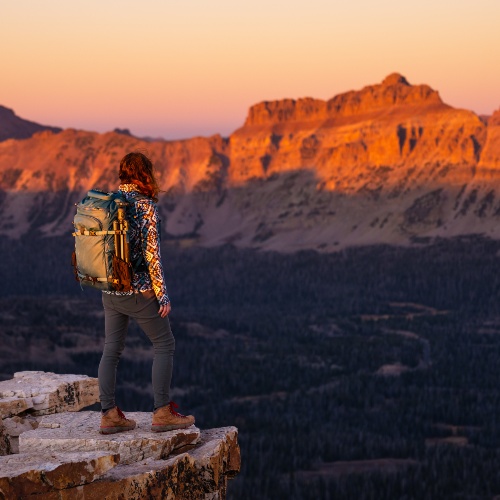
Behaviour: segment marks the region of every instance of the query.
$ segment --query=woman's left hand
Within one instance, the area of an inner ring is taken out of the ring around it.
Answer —
[[[171,307],[170,302],[166,304],[161,306],[158,312],[158,313],[162,318],[166,317],[170,312],[171,311]]]

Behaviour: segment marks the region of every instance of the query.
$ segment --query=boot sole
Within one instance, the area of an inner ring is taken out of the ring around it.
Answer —
[[[172,430],[182,429],[190,427],[190,426],[194,424],[180,424],[176,425],[166,425],[162,426],[158,425],[154,426],[153,424],[151,427],[151,431],[154,432],[164,432]]]
[[[104,435],[112,434],[122,432],[124,432],[135,429],[135,425],[134,427],[120,427],[104,428],[100,428],[99,432]]]

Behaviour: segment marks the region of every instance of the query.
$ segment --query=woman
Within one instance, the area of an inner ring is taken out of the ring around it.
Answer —
[[[151,431],[158,432],[187,427],[193,424],[195,420],[193,416],[184,416],[175,411],[176,405],[169,398],[175,343],[168,319],[171,307],[165,284],[160,252],[160,222],[156,205],[159,191],[151,160],[142,153],[134,152],[126,155],[120,162],[119,175],[120,182],[119,193],[128,201],[127,216],[129,223],[130,255],[134,270],[132,281],[132,292],[104,292],[102,297],[105,316],[105,344],[98,371],[99,388],[102,413],[100,432],[105,435],[135,429],[136,422],[127,418],[115,404],[116,371],[120,356],[124,348],[129,318],[133,318],[152,342],[154,349],[154,356],[152,372],[152,383],[154,395],[154,408]]]

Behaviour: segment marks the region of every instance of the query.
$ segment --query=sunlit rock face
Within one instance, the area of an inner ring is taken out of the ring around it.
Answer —
[[[176,141],[145,141],[126,134],[112,132],[104,134],[67,129],[59,133],[44,131],[22,141],[11,139],[0,142],[0,234],[15,238],[30,232],[48,236],[66,234],[70,226],[75,205],[89,188],[116,189],[118,165],[122,155],[134,150],[146,151],[155,162],[162,191],[159,204],[165,241],[208,246],[226,244],[282,251],[309,249],[334,251],[347,246],[380,243],[402,244],[472,233],[481,233],[496,238],[500,237],[497,221],[500,211],[500,112],[486,120],[467,110],[455,109],[442,102],[438,92],[427,85],[411,85],[402,74],[393,73],[380,83],[338,95],[327,101],[310,98],[264,102],[251,107],[244,125],[227,138],[217,136]]]
[[[487,134],[477,167],[476,179],[489,181],[492,183],[498,183],[498,179],[500,174],[500,108],[492,115],[488,121]]]
[[[459,183],[472,177],[471,167],[477,164],[486,136],[486,125],[472,112],[454,109],[442,102],[437,92],[426,85],[411,86],[401,75],[392,74],[380,84],[366,87],[360,91],[341,94],[328,101],[305,99],[261,103],[251,108],[245,125],[231,136],[231,160],[230,179],[237,183],[255,176],[260,177],[278,172],[307,168],[312,168],[324,188],[337,191],[356,192],[365,185],[382,186],[385,190],[399,186],[409,177],[418,178],[422,181],[441,183],[444,176],[448,182]],[[382,180],[378,171],[381,167],[393,169],[390,175],[385,174]],[[452,165],[454,170],[443,175],[443,169]]]
[[[211,138],[195,138],[183,141],[161,142],[149,142],[130,136],[114,132],[102,134],[71,129],[56,134],[47,131],[38,133],[25,141],[11,140],[0,142],[0,158],[1,188],[6,191],[55,192],[64,190],[77,191],[96,185],[108,190],[116,185],[118,181],[118,166],[121,158],[128,152],[138,150],[148,154],[155,162],[163,189],[167,190],[173,186],[184,191],[191,191],[206,175],[213,168],[210,164],[214,151],[222,149],[224,141],[218,135]]]

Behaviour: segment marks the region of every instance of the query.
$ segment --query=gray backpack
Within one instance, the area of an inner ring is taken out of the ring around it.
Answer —
[[[127,292],[132,289],[132,279],[133,269],[130,261],[129,242],[129,224],[126,218],[126,207],[128,203],[119,193],[106,193],[95,189],[88,192],[87,196],[77,205],[77,210],[73,221],[74,227],[75,247],[72,260],[75,277],[81,284],[102,290]]]

